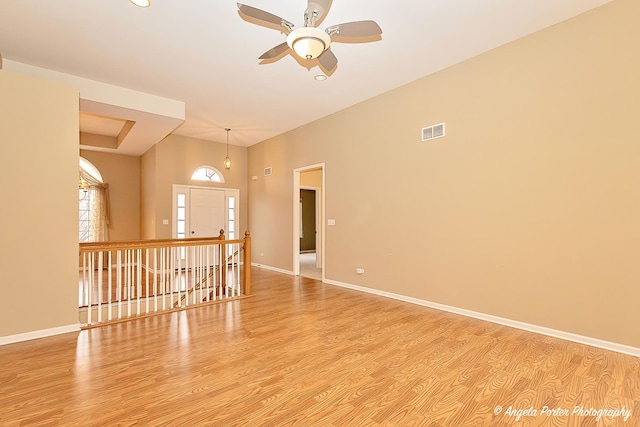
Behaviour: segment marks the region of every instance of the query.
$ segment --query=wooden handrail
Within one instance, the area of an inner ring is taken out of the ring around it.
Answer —
[[[245,239],[226,240],[224,236],[224,230],[220,230],[220,235],[216,237],[203,237],[176,239],[151,239],[145,240],[123,241],[95,242],[84,242],[79,244],[80,253],[87,252],[91,252],[99,250],[112,250],[125,249],[148,248],[170,247],[195,246],[206,244],[210,242],[217,245],[220,240],[225,240],[225,243],[233,244],[234,243],[243,243]]]

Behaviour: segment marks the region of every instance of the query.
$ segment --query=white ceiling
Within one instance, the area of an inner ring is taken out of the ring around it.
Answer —
[[[322,117],[536,31],[567,19],[612,0],[418,0],[399,2],[384,0],[335,0],[321,27],[358,20],[375,20],[383,30],[382,40],[364,44],[332,44],[332,50],[339,60],[337,71],[324,82],[315,81],[312,76],[322,73],[317,66],[308,70],[289,56],[271,64],[259,65],[258,56],[286,40],[283,33],[246,22],[239,16],[236,2],[228,0],[153,0],[150,8],[138,8],[126,0],[2,0],[0,4],[0,54],[7,59],[183,102],[186,106],[186,120],[174,133],[219,142],[225,142],[225,127],[231,128],[230,144],[249,146]],[[306,0],[244,0],[246,4],[268,11],[301,26]]]

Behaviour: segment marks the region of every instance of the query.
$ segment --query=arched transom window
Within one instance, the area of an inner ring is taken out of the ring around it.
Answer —
[[[220,171],[215,168],[211,166],[206,165],[198,168],[196,170],[191,176],[191,180],[224,183],[224,178]]]

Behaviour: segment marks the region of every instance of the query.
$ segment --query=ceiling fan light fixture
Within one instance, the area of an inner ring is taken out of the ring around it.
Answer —
[[[301,58],[309,60],[315,59],[321,55],[331,44],[331,37],[324,31],[314,27],[304,27],[293,30],[287,37],[287,43],[292,50]]]
[[[130,2],[137,6],[145,8],[150,6],[151,2],[150,0],[130,0]]]

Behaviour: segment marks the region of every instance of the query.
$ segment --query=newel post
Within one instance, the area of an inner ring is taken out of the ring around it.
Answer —
[[[226,289],[227,269],[226,248],[226,244],[220,244],[220,258],[221,280],[220,278],[221,286],[221,296],[227,294]],[[222,241],[226,240],[223,229],[221,229],[218,239]]]
[[[245,232],[244,243],[244,272],[243,295],[251,295],[251,242],[250,233],[248,230]]]

